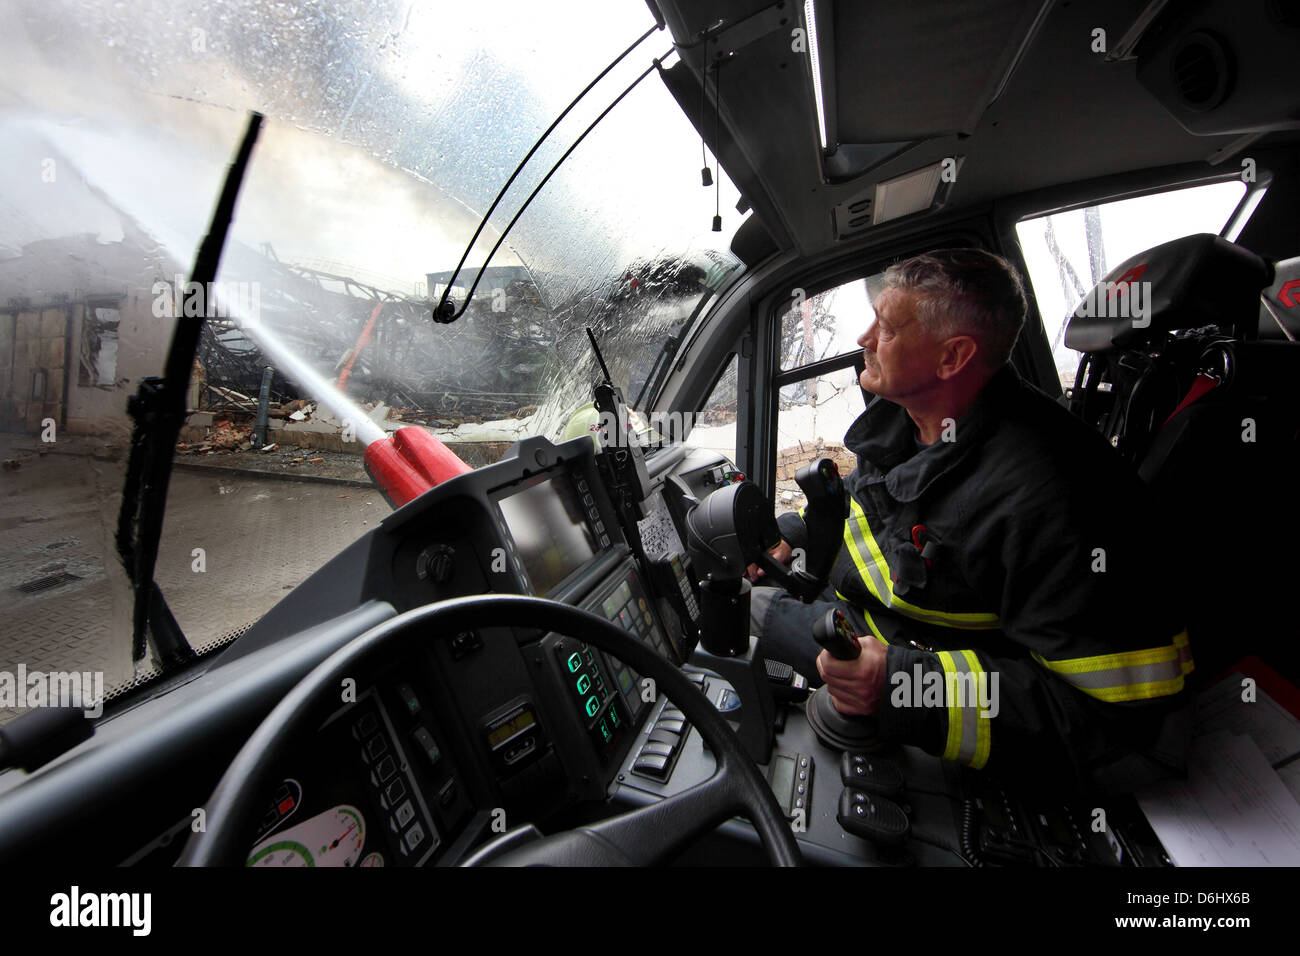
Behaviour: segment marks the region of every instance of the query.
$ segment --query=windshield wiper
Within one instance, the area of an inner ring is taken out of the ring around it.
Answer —
[[[128,400],[128,411],[134,425],[115,543],[134,592],[132,655],[133,663],[144,659],[147,637],[163,670],[195,659],[196,655],[184,637],[153,577],[161,535],[172,463],[179,432],[186,415],[186,396],[203,322],[204,308],[193,321],[178,317],[162,377],[150,376],[141,380],[137,393]],[[215,279],[238,194],[264,117],[252,112],[241,146],[228,172],[207,233],[198,249],[186,294],[208,295]],[[179,311],[188,317],[188,308]]]

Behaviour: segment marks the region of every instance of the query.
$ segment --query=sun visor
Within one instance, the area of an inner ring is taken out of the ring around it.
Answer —
[[[979,16],[963,16],[950,5],[835,2],[816,0],[819,68],[824,89],[824,122],[828,147],[823,167],[830,181],[850,181],[917,142],[973,131],[990,103],[1000,94],[1051,6],[1043,0],[994,0],[980,5]]]
[[[1246,249],[1211,234],[1197,234],[1159,245],[1122,262],[1089,292],[1070,317],[1065,336],[1065,346],[1080,352],[1098,352],[1134,345],[1154,335],[1180,329],[1216,325],[1230,329],[1236,334],[1253,334],[1256,326],[1260,291],[1273,279],[1273,265]]]

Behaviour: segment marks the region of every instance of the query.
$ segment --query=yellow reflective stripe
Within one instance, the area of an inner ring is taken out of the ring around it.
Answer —
[[[941,755],[944,760],[958,760],[961,750],[963,724],[963,716],[962,709],[953,705],[953,701],[949,700],[947,709],[948,713],[947,737],[944,750]],[[950,652],[940,651],[938,656],[946,676],[950,672],[955,673],[957,668]]]
[[[1038,654],[1033,655],[1039,663],[1081,691],[1106,702],[1124,702],[1170,695],[1182,691],[1185,675],[1194,669],[1187,633],[1185,629],[1166,646],[1081,658],[1048,661]]]
[[[968,629],[997,629],[1000,625],[998,615],[986,612],[947,612],[918,607],[894,595],[892,585],[893,575],[867,523],[865,513],[856,499],[850,496],[851,514],[845,528],[845,541],[852,559],[864,584],[881,604],[915,619],[940,626]],[[869,562],[864,554],[864,549],[871,555]]]
[[[888,642],[881,633],[869,612],[864,608],[857,608],[865,619],[872,633],[878,641],[888,646]],[[849,604],[854,604],[851,600],[845,596],[836,589],[835,592],[837,598]]]
[[[979,688],[987,685],[987,679],[975,653],[969,649],[957,652],[941,651],[937,654],[943,669],[948,721],[948,731],[942,758],[949,760],[957,760],[975,769],[982,769],[987,762],[991,746],[990,718],[981,716]],[[964,701],[959,689],[965,686],[969,695]]]
[[[1178,650],[1180,663],[1183,675],[1186,675],[1194,670],[1194,660],[1191,651],[1189,638],[1186,629],[1174,638],[1174,645]]]
[[[887,645],[888,641],[883,637],[869,612],[864,609],[860,609],[872,633],[878,641]]]

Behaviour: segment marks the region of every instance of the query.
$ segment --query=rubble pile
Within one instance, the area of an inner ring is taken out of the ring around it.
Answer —
[[[239,424],[228,418],[214,422],[207,430],[207,436],[202,442],[177,442],[176,451],[181,454],[198,454],[205,455],[221,452],[244,451],[251,447],[251,438],[253,427],[251,423]]]

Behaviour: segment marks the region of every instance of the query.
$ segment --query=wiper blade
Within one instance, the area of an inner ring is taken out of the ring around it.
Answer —
[[[127,403],[134,427],[115,544],[134,591],[132,658],[136,663],[144,658],[147,638],[164,670],[195,658],[153,577],[157,558],[175,447],[186,413],[186,394],[203,324],[203,308],[196,317],[177,319],[163,375],[142,378],[137,392]],[[252,113],[241,146],[228,172],[207,233],[198,250],[187,288],[206,295],[215,279],[237,198],[263,118],[260,113]]]
[[[469,255],[493,213],[513,183],[551,133],[579,102],[610,72],[651,34],[665,27],[658,19],[656,25],[648,29],[610,63],[573,99],[540,136],[509,177],[480,221],[457,265],[451,274],[437,304],[432,311],[433,321],[443,324],[453,323],[465,313],[492,259],[516,223],[551,177],[597,124],[667,57],[672,51],[667,51],[640,75],[581,133],[528,196],[502,232],[484,260],[459,309],[449,300],[452,288]]]

